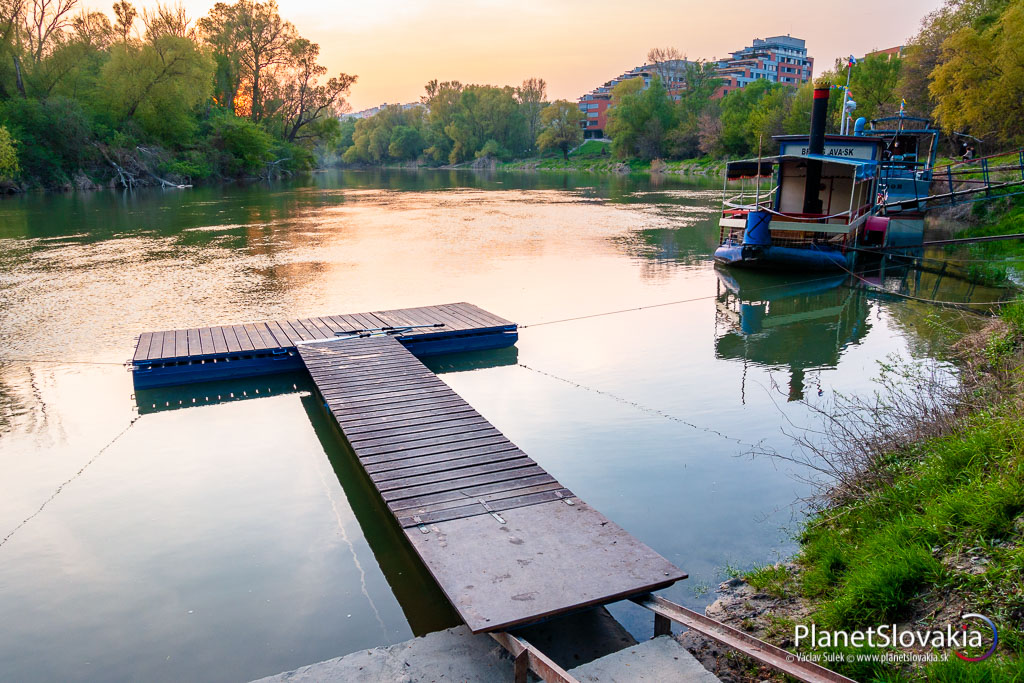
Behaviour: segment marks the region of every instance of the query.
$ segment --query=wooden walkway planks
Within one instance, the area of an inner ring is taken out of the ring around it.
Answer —
[[[538,466],[391,336],[298,345],[299,354],[368,474],[401,526],[408,527],[489,512],[478,500],[484,494],[492,510],[503,510],[573,496],[552,479],[543,489],[537,489],[534,477],[542,472]],[[453,496],[465,504],[452,506]],[[520,495],[523,489],[530,489],[528,496]]]
[[[338,333],[373,328],[444,324],[436,329],[420,328],[408,333],[420,337],[472,330],[476,332],[499,329],[514,330],[516,325],[471,304],[463,302],[443,305],[287,320],[142,333],[138,341],[132,362],[149,362],[293,348],[297,342],[329,338]]]
[[[656,590],[687,576],[683,572],[572,494],[455,393],[393,337],[371,337],[297,345],[298,353],[372,483],[443,591],[473,632],[491,631],[536,621],[548,616]],[[422,319],[421,308],[387,312],[384,317],[401,325]],[[477,325],[501,320],[463,311]],[[447,320],[455,320],[455,310],[446,312]]]

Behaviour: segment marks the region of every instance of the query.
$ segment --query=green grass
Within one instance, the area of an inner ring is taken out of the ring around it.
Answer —
[[[1024,681],[1024,422],[1018,398],[973,415],[959,432],[919,444],[912,444],[891,458],[899,473],[892,483],[858,500],[824,511],[810,521],[801,536],[799,590],[816,608],[810,619],[821,628],[842,629],[865,628],[925,616],[932,608],[952,598],[963,601],[965,610],[990,615],[1000,629],[1000,644],[995,657],[983,663],[965,663],[959,660],[931,664],[915,674],[899,673],[895,665],[838,665],[839,669],[859,680],[907,680],[904,675],[930,681]],[[1019,372],[1024,325],[1024,297],[1006,305],[1001,313],[1010,331],[994,337],[984,352],[1014,363]],[[784,569],[766,565],[746,575],[753,587],[780,595],[791,589]],[[972,571],[960,569],[965,558],[974,558]]]
[[[747,583],[756,589],[777,597],[784,597],[786,593],[786,585],[791,577],[789,572],[783,565],[766,565],[761,567],[757,567],[745,576]]]

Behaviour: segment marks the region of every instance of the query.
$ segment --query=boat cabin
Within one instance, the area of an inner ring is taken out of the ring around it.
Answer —
[[[884,151],[885,141],[878,137],[825,135],[824,154],[809,154],[809,137],[805,135],[776,136],[781,152],[773,157],[730,162],[727,167],[722,223],[722,244],[729,240],[742,241],[749,212],[765,211],[771,214],[770,233],[772,244],[843,243],[866,221],[876,204],[878,167]],[[809,168],[817,164],[819,177],[817,196],[807,197]]]

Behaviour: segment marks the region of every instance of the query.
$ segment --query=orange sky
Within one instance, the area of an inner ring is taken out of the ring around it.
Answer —
[[[815,58],[815,76],[839,57],[902,44],[917,31],[922,17],[942,4],[940,0],[863,0],[859,2],[827,0],[731,0],[727,2],[672,0],[372,0],[278,0],[282,16],[294,23],[301,34],[321,45],[322,62],[331,70],[359,75],[349,100],[354,110],[419,99],[425,83],[432,78],[499,85],[518,83],[534,75],[547,80],[549,97],[572,99],[643,61],[650,46],[675,46],[691,58],[719,58],[750,44],[751,38],[787,34],[806,39],[810,55]],[[201,16],[214,4],[212,0],[183,0],[192,16]]]

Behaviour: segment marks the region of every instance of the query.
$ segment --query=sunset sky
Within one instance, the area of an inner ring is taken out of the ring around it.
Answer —
[[[649,47],[674,45],[690,58],[720,58],[749,44],[753,38],[787,34],[806,39],[810,54],[815,60],[815,76],[833,65],[835,58],[902,44],[918,30],[922,17],[942,4],[940,0],[865,0],[850,2],[793,0],[709,2],[705,0],[630,0],[371,0],[278,0],[282,16],[294,23],[301,34],[321,45],[322,63],[332,71],[359,75],[349,99],[353,109],[418,100],[428,79],[459,80],[465,83],[516,84],[534,75],[547,80],[549,98],[573,99],[643,61]],[[203,16],[213,4],[212,0],[184,0],[192,17]]]

